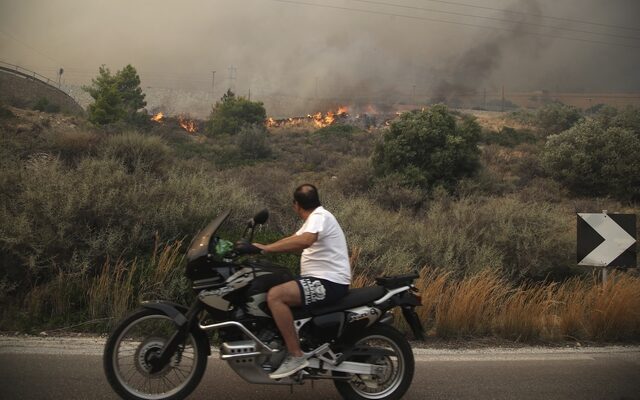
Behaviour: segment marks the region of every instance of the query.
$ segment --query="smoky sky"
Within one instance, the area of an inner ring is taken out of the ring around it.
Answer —
[[[425,0],[381,0],[375,3],[350,0],[310,0],[302,2],[371,11],[375,13],[317,7],[270,0],[222,0],[152,1],[148,0],[74,1],[0,0],[0,61],[18,64],[55,79],[60,67],[64,68],[63,80],[70,85],[88,84],[102,63],[115,71],[130,63],[138,69],[150,103],[158,105],[180,96],[195,104],[211,102],[212,71],[216,71],[214,97],[220,97],[229,86],[242,95],[262,100],[277,113],[303,112],[314,103],[367,103],[411,96],[424,99],[445,88],[496,91],[505,86],[510,91],[560,90],[565,91],[640,92],[640,2],[633,0],[502,0],[458,2],[503,10],[482,9]],[[393,7],[381,3],[427,8],[432,11]],[[468,15],[441,14],[437,10]],[[540,15],[557,17],[565,20],[544,18]],[[587,20],[601,25],[580,23]],[[476,16],[508,20],[481,19]]]

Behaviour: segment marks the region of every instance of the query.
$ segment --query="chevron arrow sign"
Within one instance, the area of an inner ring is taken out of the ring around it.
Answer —
[[[636,267],[636,219],[634,214],[581,213],[577,213],[577,265],[588,266]]]

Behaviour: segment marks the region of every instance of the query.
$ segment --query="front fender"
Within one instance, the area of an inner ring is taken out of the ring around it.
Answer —
[[[179,304],[167,301],[149,301],[142,303],[142,307],[157,310],[162,312],[173,320],[177,327],[181,328],[188,322],[185,315],[189,309]]]

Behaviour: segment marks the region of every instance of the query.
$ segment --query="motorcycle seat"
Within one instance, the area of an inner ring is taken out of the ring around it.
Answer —
[[[386,288],[389,289],[397,288],[403,286],[411,285],[415,279],[416,279],[420,276],[416,273],[411,274],[391,276],[377,277],[375,280],[377,284]]]
[[[381,286],[371,286],[362,288],[350,289],[347,295],[341,299],[336,303],[326,306],[308,309],[298,308],[292,308],[294,319],[298,319],[327,314],[352,308],[368,304],[384,296],[386,290]]]

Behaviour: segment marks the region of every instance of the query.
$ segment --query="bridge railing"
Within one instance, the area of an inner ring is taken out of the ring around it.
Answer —
[[[2,61],[0,61],[0,67],[4,67],[6,69],[10,69],[15,71],[21,74],[43,81],[49,85],[54,86],[62,90],[61,86],[59,81],[56,81],[40,74],[36,72],[25,68],[18,65],[12,64]]]
[[[12,73],[31,79],[33,79],[53,87],[72,99],[75,102],[79,105],[80,103],[77,97],[73,95],[69,88],[59,82],[49,78],[36,72],[20,66],[2,61],[0,59],[0,69]]]

